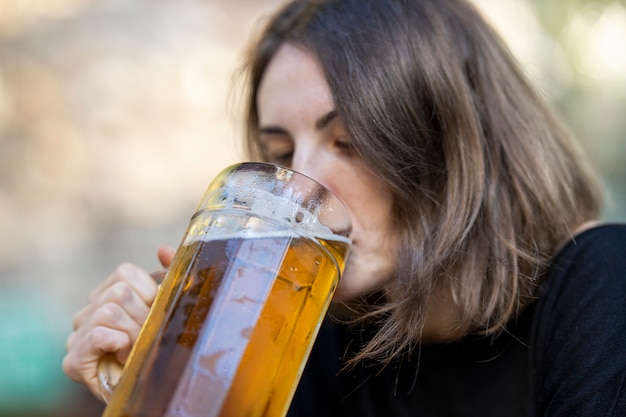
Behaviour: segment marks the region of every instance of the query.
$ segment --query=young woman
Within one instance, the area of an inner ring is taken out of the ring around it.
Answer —
[[[295,0],[276,13],[250,51],[246,69],[248,108],[247,140],[250,157],[286,165],[311,176],[335,192],[347,205],[354,219],[353,248],[335,298],[335,306],[323,326],[290,409],[290,416],[577,416],[626,415],[626,226],[596,224],[600,209],[600,188],[573,140],[528,82],[496,34],[466,0]],[[151,276],[134,265],[124,264],[92,292],[88,306],[76,315],[63,368],[69,376],[97,393],[96,363],[104,353],[113,352],[122,363],[136,338],[157,290]],[[158,255],[165,267],[171,262],[172,249],[161,248]]]

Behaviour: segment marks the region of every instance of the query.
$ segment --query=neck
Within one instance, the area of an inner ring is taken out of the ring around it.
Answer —
[[[465,333],[458,325],[462,315],[448,290],[444,290],[440,287],[433,294],[427,304],[426,309],[424,327],[420,339],[422,343],[428,344],[453,342],[463,337]]]

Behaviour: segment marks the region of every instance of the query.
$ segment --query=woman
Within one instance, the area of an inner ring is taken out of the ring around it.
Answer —
[[[251,157],[290,166],[320,181],[344,200],[354,218],[353,249],[335,298],[334,317],[325,322],[289,412],[290,416],[549,415],[626,415],[626,277],[626,227],[595,224],[600,212],[600,188],[570,136],[527,82],[501,41],[473,8],[463,0],[310,0],[290,2],[272,18],[250,53],[246,68],[248,107],[247,142]],[[112,352],[123,363],[156,294],[156,284],[145,271],[125,263],[91,294],[89,306],[77,314],[64,363],[66,374],[97,392],[96,363],[105,352]],[[172,249],[160,248],[159,259],[168,267]]]

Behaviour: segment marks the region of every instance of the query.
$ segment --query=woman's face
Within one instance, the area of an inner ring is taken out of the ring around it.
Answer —
[[[271,162],[290,167],[313,178],[335,193],[346,205],[352,215],[353,231],[351,236],[353,243],[344,274],[337,289],[334,300],[345,300],[378,287],[391,276],[393,269],[393,238],[391,232],[391,194],[379,180],[366,170],[352,151],[351,140],[335,111],[333,100],[326,80],[315,56],[305,49],[284,43],[270,61],[259,86],[257,101],[259,120],[259,140]]]

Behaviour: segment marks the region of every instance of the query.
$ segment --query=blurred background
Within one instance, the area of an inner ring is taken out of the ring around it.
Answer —
[[[61,364],[74,313],[85,305],[89,291],[122,261],[131,261],[151,270],[157,268],[156,249],[162,242],[176,247],[190,215],[207,184],[221,168],[244,157],[237,143],[240,110],[231,95],[232,76],[249,38],[263,20],[283,0],[0,0],[0,359],[0,417],[99,417],[103,407],[89,393],[63,376]],[[611,221],[626,221],[626,6],[622,0],[474,0],[501,33],[537,85],[571,127],[602,176],[610,200],[603,217]]]

